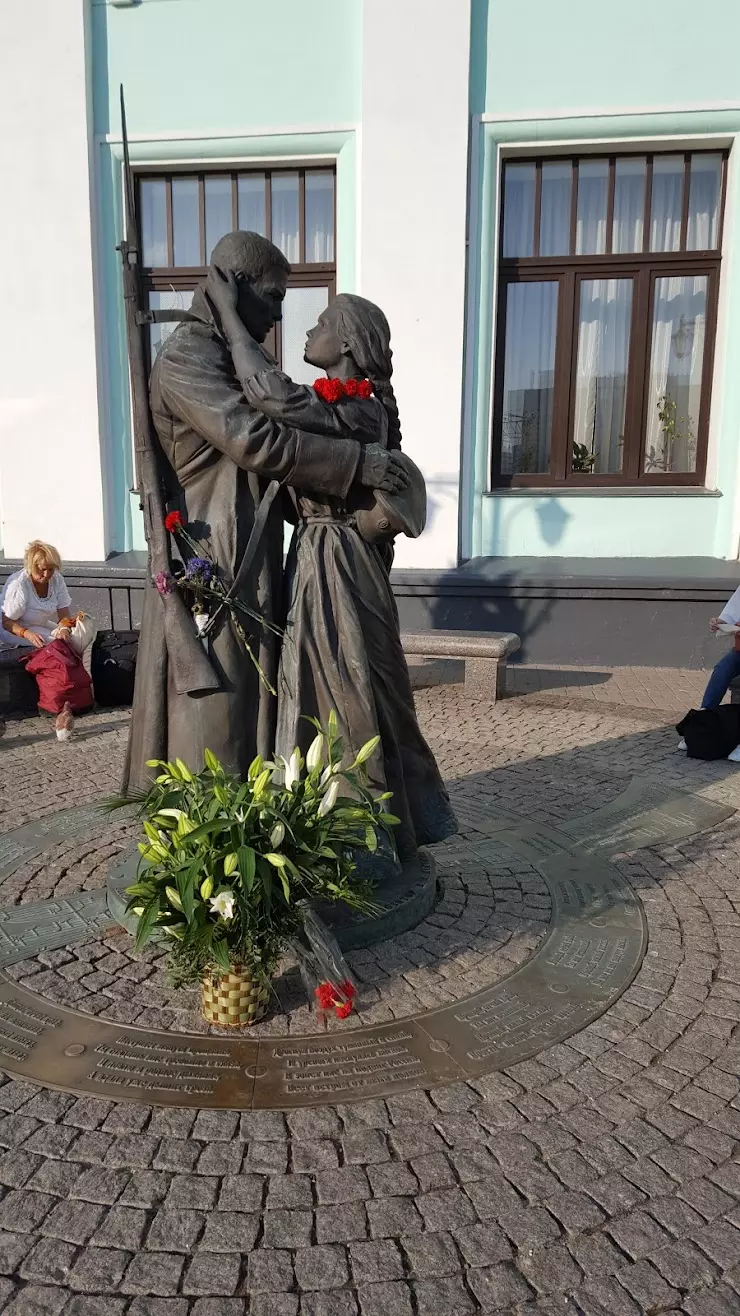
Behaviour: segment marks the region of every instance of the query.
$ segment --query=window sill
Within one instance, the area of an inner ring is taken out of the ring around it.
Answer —
[[[592,487],[561,485],[557,486],[529,486],[525,487],[490,489],[483,495],[488,498],[549,497],[615,497],[722,498],[722,491],[691,485],[673,486],[651,485],[637,486],[597,485]]]

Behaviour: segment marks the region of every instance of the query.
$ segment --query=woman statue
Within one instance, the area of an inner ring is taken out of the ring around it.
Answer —
[[[297,523],[287,564],[289,610],[279,673],[276,752],[288,755],[296,744],[305,752],[315,732],[306,716],[316,717],[324,726],[333,708],[348,752],[353,755],[372,737],[380,735],[380,749],[368,765],[372,788],[392,792],[391,810],[402,820],[393,832],[398,856],[371,855],[367,875],[381,882],[416,857],[418,846],[439,842],[458,831],[457,822],[434,758],[419,728],[388,571],[394,533],[418,534],[423,527],[425,499],[421,474],[407,458],[411,487],[397,495],[373,494],[354,484],[345,502],[306,490],[295,493]],[[401,431],[393,388],[389,325],[380,309],[364,298],[338,295],[307,336],[305,360],[328,375],[313,387],[297,385],[264,358],[236,311],[233,280],[213,270],[206,288],[218,312],[247,401],[269,418],[305,432],[355,438],[361,443],[400,449]]]

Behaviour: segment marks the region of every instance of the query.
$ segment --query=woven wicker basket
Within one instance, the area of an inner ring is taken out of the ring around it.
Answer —
[[[228,975],[216,970],[206,972],[202,980],[202,1013],[208,1023],[226,1027],[246,1027],[258,1022],[266,1012],[270,994],[270,982],[261,977],[255,977],[247,970],[232,965],[232,970]]]

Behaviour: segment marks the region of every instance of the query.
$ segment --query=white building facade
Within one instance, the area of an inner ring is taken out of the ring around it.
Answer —
[[[3,15],[0,175],[6,200],[0,215],[9,296],[0,329],[0,547],[9,566],[38,535],[55,543],[86,589],[108,591],[107,613],[116,625],[115,593],[141,584],[143,539],[134,479],[124,319],[116,245],[122,234],[122,159],[118,86],[124,84],[149,306],[185,308],[217,238],[234,226],[263,230],[281,246],[295,268],[276,350],[285,368],[306,380],[302,338],[328,299],[339,291],[359,292],[384,308],[391,326],[404,447],[425,473],[430,521],[421,539],[397,543],[397,593],[415,624],[537,626],[526,599],[664,595],[672,588],[687,617],[726,592],[740,543],[740,380],[731,367],[740,346],[736,141],[740,123],[733,39],[740,21],[731,0],[706,0],[699,28],[687,0],[625,1],[617,14],[575,0],[514,6],[499,0],[200,0],[26,0]],[[531,655],[558,657],[554,635]],[[562,606],[556,627],[572,627]]]

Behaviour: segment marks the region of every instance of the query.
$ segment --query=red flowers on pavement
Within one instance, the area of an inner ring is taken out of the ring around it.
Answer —
[[[342,982],[336,987],[330,982],[320,983],[315,989],[314,994],[320,1008],[327,1011],[333,1009],[339,1019],[347,1018],[352,1012],[356,990],[352,982],[348,980]]]
[[[320,1007],[325,1010],[331,1009],[334,1003],[334,989],[330,983],[326,982],[317,986],[314,993]]]

